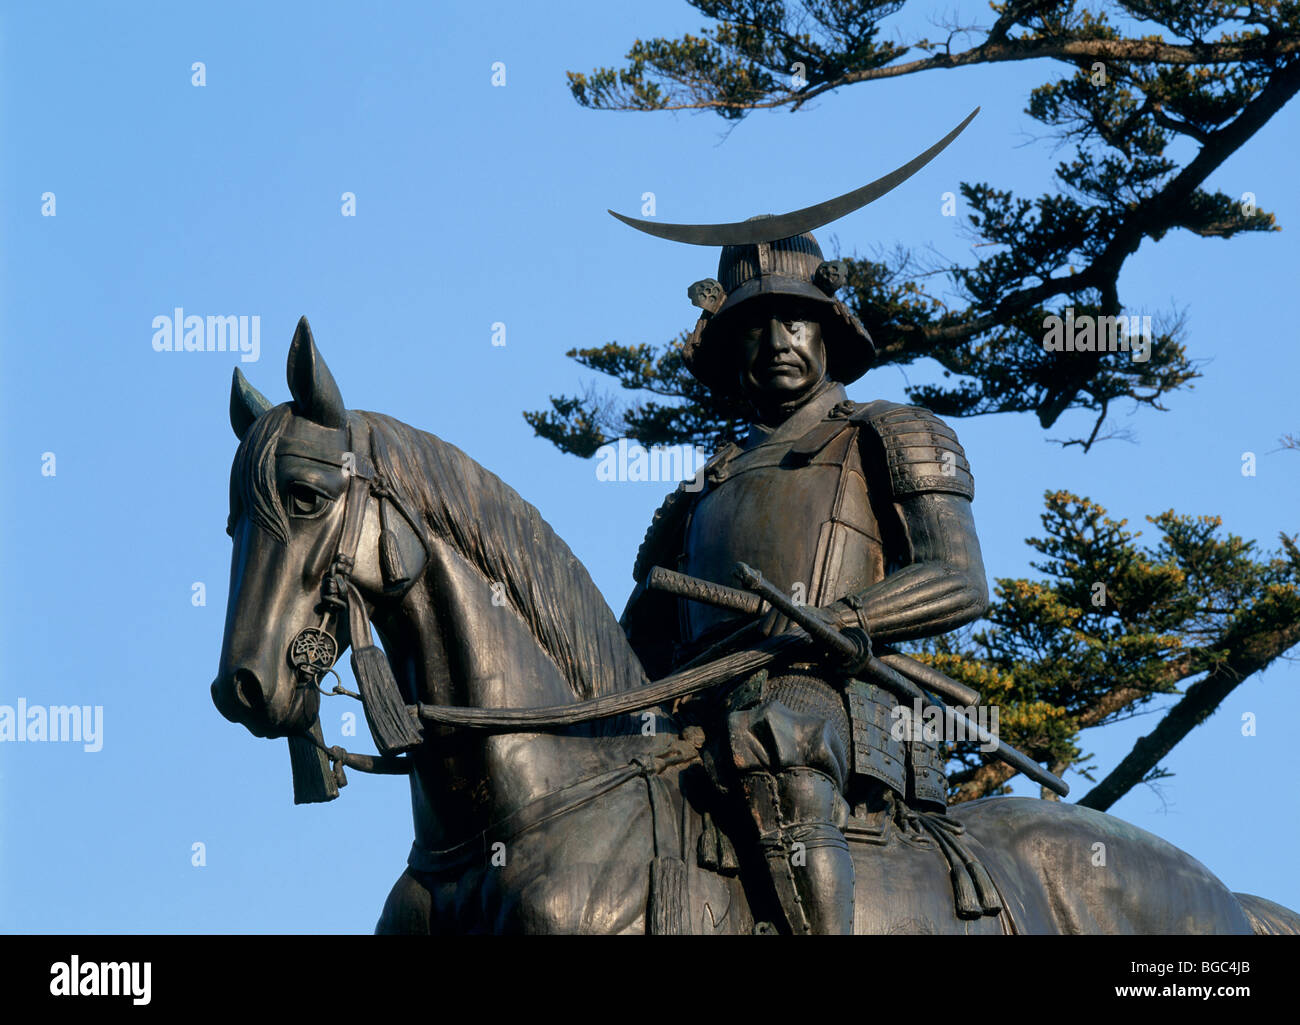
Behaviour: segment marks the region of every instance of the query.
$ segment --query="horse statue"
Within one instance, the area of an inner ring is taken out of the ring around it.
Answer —
[[[700,757],[701,731],[678,727],[663,696],[683,693],[682,680],[650,682],[589,574],[532,505],[454,446],[382,414],[348,410],[303,317],[289,349],[286,372],[293,402],[273,406],[235,370],[229,415],[239,441],[230,479],[231,580],[220,665],[210,693],[220,713],[262,738],[288,737],[298,803],[337,797],[344,767],[409,775],[415,834],[410,856],[378,919],[378,933],[750,933],[772,931],[771,900],[752,884],[755,853],[739,841]],[[847,827],[855,868],[855,930],[860,933],[1300,933],[1300,915],[1263,898],[1231,892],[1198,861],[1157,837],[1111,816],[1067,803],[1001,796],[956,805],[944,829],[922,829],[905,814],[886,814]],[[348,646],[379,757],[325,745],[318,717],[322,678]]]

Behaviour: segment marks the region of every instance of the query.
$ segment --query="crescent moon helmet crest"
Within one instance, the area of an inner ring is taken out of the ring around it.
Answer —
[[[736,311],[760,302],[772,307],[793,302],[817,311],[826,350],[828,377],[847,385],[865,373],[875,359],[875,348],[868,331],[848,305],[834,295],[847,284],[849,267],[843,260],[826,261],[812,231],[877,200],[909,178],[945,149],[979,114],[978,107],[942,139],[894,171],[862,187],[810,207],[779,215],[761,215],[741,222],[710,224],[671,224],[635,219],[610,211],[615,218],[649,235],[694,245],[722,247],[717,277],[695,282],[687,291],[689,300],[702,311],[693,331],[684,343],[682,355],[688,371],[717,394],[741,395],[735,340]]]
[[[704,246],[749,245],[804,234],[840,218],[882,197],[917,172],[949,145],[971,122],[980,111],[978,106],[959,124],[940,140],[913,159],[886,175],[864,186],[818,204],[783,214],[763,218],[760,224],[750,221],[710,224],[674,224],[636,219],[608,210],[611,215],[630,226],[648,234],[673,241]]]

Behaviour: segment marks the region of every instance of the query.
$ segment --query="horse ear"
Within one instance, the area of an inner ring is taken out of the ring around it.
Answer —
[[[271,403],[256,389],[247,380],[240,369],[236,367],[233,374],[230,400],[229,413],[231,425],[238,439],[242,440],[254,421],[271,407]]]
[[[343,428],[347,423],[345,406],[335,379],[316,348],[307,318],[303,315],[299,322],[288,353],[287,366],[288,384],[298,413],[315,423],[331,428]]]

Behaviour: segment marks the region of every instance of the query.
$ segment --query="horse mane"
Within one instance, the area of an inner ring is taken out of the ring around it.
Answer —
[[[532,505],[496,476],[451,444],[386,415],[357,411],[371,426],[371,454],[376,466],[409,509],[420,511],[428,531],[454,548],[483,575],[487,584],[502,583],[506,601],[527,623],[533,635],[559,669],[578,701],[643,685],[646,676],[615,617],[584,566]]]

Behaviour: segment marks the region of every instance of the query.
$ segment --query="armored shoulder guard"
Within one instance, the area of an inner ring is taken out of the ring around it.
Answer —
[[[914,494],[939,492],[950,493],[973,499],[974,485],[968,462],[953,430],[932,413],[922,407],[879,403],[872,403],[859,409],[851,419],[863,421],[873,429],[882,444],[894,496],[900,499]]]

